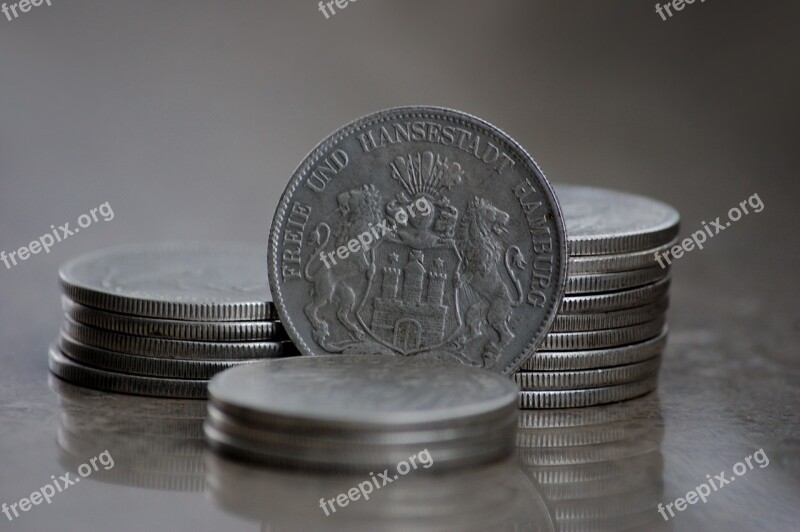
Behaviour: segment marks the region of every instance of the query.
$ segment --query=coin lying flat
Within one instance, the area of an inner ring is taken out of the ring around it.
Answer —
[[[678,235],[680,218],[678,212],[667,204],[648,198],[632,194],[597,188],[558,184],[555,188],[566,219],[570,256],[602,255],[640,251],[664,245],[674,239]]]
[[[669,269],[657,267],[621,272],[594,274],[568,275],[565,294],[575,294],[607,292],[633,288],[653,283],[663,279],[669,275]]]
[[[661,360],[659,356],[645,361],[627,365],[608,368],[562,372],[555,371],[533,372],[516,372],[513,377],[523,391],[564,390],[571,390],[614,386],[640,380],[655,374],[660,366]]]
[[[541,348],[551,351],[567,351],[597,349],[621,346],[643,341],[657,336],[663,329],[666,319],[662,316],[656,319],[646,323],[612,329],[593,331],[549,333]]]
[[[62,328],[62,334],[88,346],[115,352],[133,355],[170,359],[201,360],[239,360],[289,356],[293,354],[291,343],[266,341],[254,342],[199,342],[184,340],[173,340],[125,335],[87,326],[73,321],[69,318],[65,318]]]
[[[610,367],[635,363],[650,359],[660,354],[665,348],[667,337],[667,327],[657,337],[642,342],[614,348],[573,351],[539,351],[522,366],[521,370],[528,371],[565,371],[591,369]]]
[[[559,206],[550,186],[535,162],[514,140],[486,122],[457,111],[428,107],[410,107],[381,111],[340,128],[315,148],[296,170],[279,203],[270,233],[269,276],[271,289],[286,330],[303,355],[342,353],[379,354],[441,359],[510,375],[538,347],[556,314],[566,279],[566,235]],[[527,326],[514,328],[508,324],[522,322]]]
[[[59,272],[62,289],[69,299],[86,306],[116,313],[155,318],[196,321],[260,321],[277,319],[277,315],[264,273],[266,254],[260,247],[242,244],[216,243],[171,243],[118,247],[83,255],[65,264]]]
[[[128,374],[168,378],[208,380],[216,374],[226,369],[254,361],[230,360],[189,360],[158,358],[150,356],[141,356],[125,354],[92,347],[81,343],[62,333],[58,344],[62,353],[81,364],[108,371]]]
[[[549,391],[520,391],[519,402],[520,408],[571,408],[597,405],[625,400],[640,396],[655,389],[657,385],[657,376],[646,378],[640,381],[613,386],[575,390]]]
[[[104,391],[149,396],[194,399],[206,398],[207,394],[206,387],[208,381],[194,380],[167,379],[129,375],[101,370],[80,364],[70,359],[61,353],[55,343],[50,347],[49,356],[49,367],[51,372],[58,377],[74,384]]]
[[[664,245],[654,248],[641,251],[616,254],[585,256],[571,256],[568,260],[568,274],[572,275],[606,273],[627,271],[658,266],[657,257],[678,243],[675,239]]]
[[[248,420],[275,428],[291,421],[290,426],[312,429],[319,426],[348,427],[354,430],[404,430],[429,427],[441,428],[459,423],[467,424],[472,420],[505,418],[514,408],[518,388],[507,379],[482,371],[430,361],[382,356],[341,355],[321,357],[300,357],[260,361],[246,367],[234,368],[216,376],[209,386],[211,402],[217,409],[240,420]]]
[[[227,322],[208,322],[171,320],[130,316],[102,311],[81,305],[63,297],[62,304],[65,314],[75,321],[91,327],[129,335],[169,339],[199,341],[250,341],[267,340],[274,341],[286,339],[282,325],[277,321]]]
[[[560,313],[568,314],[577,313],[597,313],[623,309],[644,305],[659,300],[667,295],[670,284],[670,277],[652,284],[632,289],[603,294],[577,295],[565,296],[561,302]]]
[[[647,305],[603,313],[591,314],[587,313],[579,314],[558,314],[550,332],[573,332],[603,330],[630,326],[654,320],[664,315],[669,305],[669,299],[666,297],[660,301]]]
[[[440,362],[389,356],[338,355],[262,361],[245,368],[235,368],[218,375],[211,381],[209,411],[204,429],[210,446],[224,454],[246,460],[297,467],[314,467],[326,469],[367,469],[395,463],[425,448],[432,454],[439,468],[479,463],[506,455],[512,450],[517,421],[516,409],[517,387],[511,381],[490,372]]]

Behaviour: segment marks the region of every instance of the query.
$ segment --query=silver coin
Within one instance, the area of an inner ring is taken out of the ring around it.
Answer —
[[[392,467],[420,450],[419,446],[402,447],[382,449],[377,452],[365,454],[345,455],[332,454],[323,449],[318,453],[310,453],[304,449],[277,448],[236,438],[219,430],[210,424],[204,423],[206,442],[211,449],[221,454],[232,458],[280,467],[307,468],[316,471],[380,470],[385,467]],[[506,433],[498,433],[494,438],[475,444],[460,446],[425,444],[426,448],[435,461],[437,472],[488,463],[509,456],[513,451],[514,430],[510,430]]]
[[[166,379],[151,377],[136,376],[110,372],[83,365],[71,360],[60,352],[56,344],[50,346],[49,357],[49,367],[51,372],[58,377],[76,385],[111,392],[160,397],[195,399],[202,399],[207,397],[207,381],[195,380]]]
[[[62,333],[85,345],[119,353],[168,359],[199,360],[240,360],[290,356],[294,354],[291,342],[274,342],[270,341],[250,342],[199,342],[184,340],[173,340],[125,335],[91,327],[78,323],[66,317],[62,326]]]
[[[419,449],[429,444],[467,444],[493,438],[501,431],[513,431],[516,426],[518,418],[517,412],[513,411],[507,416],[490,422],[440,429],[432,428],[421,430],[371,432],[366,434],[348,429],[336,430],[316,430],[300,432],[291,427],[287,430],[276,429],[248,421],[242,421],[222,411],[212,403],[208,405],[207,423],[234,438],[269,446],[271,449],[289,448],[295,451],[306,448],[308,452],[316,452],[324,447],[326,453],[332,453],[353,455],[378,451],[382,447],[395,446],[393,447],[410,446]]]
[[[224,322],[181,321],[139,317],[113,313],[95,309],[78,304],[64,297],[61,302],[65,314],[75,321],[92,327],[128,335],[180,340],[203,341],[255,341],[264,340],[277,341],[287,339],[280,321]]]
[[[622,401],[643,395],[655,389],[657,385],[657,375],[640,381],[614,386],[576,390],[546,391],[519,391],[519,408],[570,408],[591,406]]]
[[[627,345],[640,342],[657,336],[663,329],[665,322],[665,317],[663,316],[646,323],[612,329],[593,331],[549,333],[542,346],[542,350],[557,351],[593,350]]]
[[[522,366],[521,370],[528,371],[563,371],[604,368],[630,364],[650,359],[662,353],[666,345],[668,330],[666,326],[658,336],[649,340],[625,346],[605,349],[574,351],[539,351]]]
[[[92,347],[81,343],[62,333],[59,342],[59,346],[62,353],[81,364],[112,372],[147,376],[193,380],[197,379],[208,380],[216,374],[226,369],[254,361],[238,360],[213,360],[207,361],[195,360],[166,359],[149,356],[139,356],[120,353]]]
[[[665,245],[642,251],[617,254],[586,256],[571,256],[568,260],[568,275],[619,272],[660,266],[655,258],[678,243],[677,238]]]
[[[255,423],[275,430],[286,425],[295,431],[329,427],[335,429],[345,427],[355,431],[394,431],[449,427],[504,418],[516,409],[517,387],[510,380],[489,372],[431,361],[385,356],[338,355],[317,357],[299,357],[264,361],[223,372],[212,379],[209,389],[212,404],[222,412],[244,422]]]
[[[642,196],[604,189],[560,184],[555,187],[566,221],[570,256],[603,255],[639,251],[661,246],[673,240],[678,234],[680,217],[678,212],[667,204]]]
[[[654,320],[665,314],[669,305],[669,299],[666,297],[654,303],[638,307],[603,313],[593,314],[586,313],[582,314],[558,314],[550,332],[568,332],[591,331],[630,326]]]
[[[78,303],[106,311],[145,317],[197,321],[260,321],[276,319],[277,315],[264,273],[266,251],[257,246],[225,243],[167,243],[110,248],[81,256],[65,264],[59,272],[62,289],[67,297]]]
[[[657,266],[650,268],[621,272],[594,274],[568,275],[565,293],[570,294],[598,293],[615,291],[633,288],[653,283],[663,279],[669,275],[669,268],[663,269]]]
[[[655,283],[632,289],[603,294],[577,295],[565,296],[562,300],[559,313],[563,314],[584,313],[600,313],[640,306],[656,301],[666,296],[669,290],[670,282],[670,276]]]
[[[537,372],[518,372],[513,375],[513,379],[520,387],[524,391],[569,390],[614,386],[644,379],[658,372],[662,358],[658,356],[646,361],[627,365],[608,368],[562,372],[553,371]]]
[[[555,316],[566,277],[566,237],[559,206],[546,179],[531,157],[505,133],[475,117],[442,108],[411,107],[380,111],[341,128],[316,147],[295,172],[282,197],[272,223],[269,252],[269,282],[285,328],[303,355],[319,355],[335,353],[384,354],[448,360],[510,374],[538,347]]]

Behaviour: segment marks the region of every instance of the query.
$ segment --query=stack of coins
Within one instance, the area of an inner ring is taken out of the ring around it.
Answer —
[[[518,388],[506,378],[486,371],[438,362],[388,356],[336,355],[263,361],[246,367],[234,368],[214,377],[209,386],[209,409],[205,427],[206,438],[212,449],[230,457],[274,465],[321,470],[383,471],[385,467],[404,475],[412,469],[436,471],[488,462],[512,453],[517,417]]]
[[[156,244],[113,248],[81,256],[59,269],[65,318],[59,339],[50,347],[49,368],[57,376],[74,384],[105,391],[173,398],[206,398],[208,380],[219,371],[265,358],[290,356],[296,353],[277,318],[265,273],[266,249],[241,244]]]
[[[659,254],[669,248],[679,229],[679,213],[668,205],[645,197],[596,188],[556,185],[555,189],[566,220],[569,256],[566,291],[553,326],[539,349],[513,376],[521,388],[519,405],[523,408],[562,408],[588,406],[619,401],[643,395],[656,387],[661,354],[666,343],[667,329],[664,317],[668,306],[669,266],[661,268]]]

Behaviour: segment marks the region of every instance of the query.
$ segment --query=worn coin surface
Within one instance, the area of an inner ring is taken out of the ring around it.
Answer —
[[[61,353],[57,345],[53,344],[50,348],[49,355],[49,367],[51,372],[58,377],[74,384],[104,391],[160,397],[195,399],[201,399],[206,397],[206,389],[208,381],[198,380],[169,379],[122,374],[98,369],[81,364],[70,359]]]
[[[338,355],[318,357],[301,357],[260,361],[246,367],[233,368],[214,377],[209,388],[211,402],[220,412],[243,421],[266,426],[273,430],[288,424],[296,431],[303,429],[313,430],[320,427],[347,428],[351,431],[384,430],[399,430],[437,428],[504,418],[515,410],[518,387],[508,379],[486,371],[421,359],[387,356]]]
[[[549,333],[542,345],[542,349],[550,351],[568,351],[588,349],[597,349],[627,345],[655,337],[662,331],[665,321],[664,315],[649,322],[630,326],[604,330],[554,333]]]
[[[592,274],[568,275],[565,293],[571,294],[598,293],[629,289],[653,283],[663,279],[669,275],[669,269],[656,266],[642,269],[619,272]]]
[[[220,322],[186,321],[138,317],[108,312],[80,305],[64,297],[61,304],[66,315],[76,322],[93,327],[123,334],[138,336],[181,340],[204,341],[247,341],[268,340],[275,341],[287,339],[279,321],[254,321]]]
[[[660,354],[666,346],[667,334],[667,327],[664,327],[660,334],[654,338],[642,342],[614,348],[571,351],[540,351],[524,363],[521,369],[527,371],[562,371],[603,368],[634,363],[650,359]]]
[[[646,361],[627,365],[601,369],[566,371],[516,372],[513,377],[522,390],[530,391],[553,390],[569,390],[612,386],[640,380],[656,373],[660,366],[661,360],[658,356]]]
[[[254,360],[185,360],[132,355],[100,349],[83,344],[62,333],[59,342],[59,346],[62,352],[70,358],[82,364],[113,372],[159,377],[186,379],[198,379],[207,380],[216,374],[229,368],[249,362]]]
[[[653,199],[633,194],[598,188],[558,184],[555,188],[566,219],[570,256],[601,255],[640,251],[664,245],[674,239],[678,234],[680,217],[678,212],[669,205]]]
[[[126,354],[161,358],[195,360],[257,359],[275,357],[294,356],[296,352],[291,342],[271,341],[237,342],[206,342],[143,337],[121,334],[99,329],[75,322],[66,316],[62,325],[62,334],[72,338],[88,346]]]
[[[304,355],[341,353],[384,354],[450,361],[509,374],[537,349],[556,314],[566,281],[566,234],[561,212],[550,185],[532,158],[506,134],[480,119],[452,110],[427,107],[410,107],[381,111],[342,127],[318,145],[296,170],[281,199],[272,224],[269,251],[269,276],[271,289],[285,328]]]
[[[657,258],[678,243],[676,239],[662,246],[642,251],[616,254],[585,256],[571,256],[568,260],[568,275],[592,274],[627,271],[658,266],[661,267]],[[665,268],[669,266],[662,259],[661,263]]]
[[[591,406],[615,402],[634,398],[656,389],[658,379],[657,375],[634,382],[619,385],[577,390],[543,391],[519,391],[519,408],[569,408]]]
[[[266,251],[259,246],[224,243],[169,243],[116,247],[83,255],[65,264],[59,272],[62,289],[69,299],[86,306],[117,313],[156,318],[198,321],[255,321],[277,319],[264,269]]]
[[[579,313],[600,313],[640,306],[654,302],[666,296],[669,290],[670,282],[670,276],[660,281],[640,287],[601,294],[575,295],[565,296],[561,303],[560,312],[568,314]]]

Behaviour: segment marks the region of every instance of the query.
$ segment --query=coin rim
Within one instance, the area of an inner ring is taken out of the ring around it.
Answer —
[[[516,141],[501,129],[484,120],[464,112],[439,106],[420,105],[394,107],[365,115],[335,130],[314,147],[295,170],[280,199],[273,220],[269,236],[268,267],[269,283],[275,306],[286,331],[302,355],[311,356],[328,354],[311,347],[299,332],[287,310],[279,274],[281,259],[279,247],[280,236],[292,198],[314,164],[331,148],[358,131],[382,122],[388,118],[427,118],[452,121],[481,131],[484,135],[507,144],[512,150],[512,155],[523,163],[538,178],[537,183],[548,200],[553,211],[553,222],[558,234],[554,236],[559,242],[559,269],[553,298],[548,310],[536,331],[520,354],[516,356],[502,369],[492,368],[495,372],[507,375],[512,373],[534,354],[552,325],[564,295],[568,268],[568,239],[565,221],[561,207],[552,185],[531,155]]]

